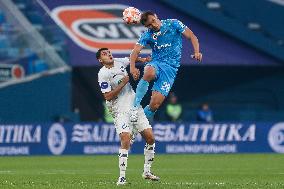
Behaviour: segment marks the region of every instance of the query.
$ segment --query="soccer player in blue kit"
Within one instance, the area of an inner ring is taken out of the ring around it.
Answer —
[[[182,48],[182,35],[191,41],[194,51],[192,57],[198,61],[202,61],[202,55],[199,49],[199,43],[197,38],[191,30],[180,21],[176,19],[159,20],[156,14],[150,11],[146,11],[141,16],[140,23],[149,29],[141,34],[140,38],[136,44],[130,56],[130,72],[135,80],[139,79],[140,72],[135,66],[135,61],[139,55],[140,51],[147,45],[150,45],[152,52],[152,61],[148,62],[144,68],[143,78],[139,82],[136,89],[136,94],[133,107],[131,111],[130,120],[135,123],[138,120],[137,111],[143,98],[148,90],[149,82],[154,80],[154,84],[152,90],[152,94],[150,104],[145,107],[144,111],[148,119],[151,120],[155,113],[169,93],[170,90],[174,82],[180,64]]]

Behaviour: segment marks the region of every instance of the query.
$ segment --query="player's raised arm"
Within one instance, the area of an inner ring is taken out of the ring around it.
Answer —
[[[108,92],[103,93],[103,95],[105,99],[105,100],[109,101],[117,97],[120,92],[123,88],[129,81],[129,76],[125,76],[121,81],[121,83],[114,89]]]
[[[188,39],[191,40],[192,45],[194,50],[194,54],[193,58],[194,58],[199,61],[203,60],[202,59],[202,54],[200,52],[198,39],[192,31],[191,31],[187,26],[182,34]]]
[[[130,72],[132,75],[135,81],[136,80],[139,78],[140,73],[138,69],[136,68],[135,63],[140,53],[140,52],[143,48],[144,47],[138,44],[136,44],[130,55]]]

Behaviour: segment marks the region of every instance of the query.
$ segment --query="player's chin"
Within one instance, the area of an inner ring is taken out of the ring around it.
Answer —
[[[152,29],[156,32],[160,31],[160,28],[156,27],[158,28],[154,28]]]

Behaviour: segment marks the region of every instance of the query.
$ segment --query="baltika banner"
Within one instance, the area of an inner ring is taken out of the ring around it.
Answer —
[[[203,124],[190,123],[176,124],[166,124],[158,123],[154,124],[153,129],[156,141],[156,153],[255,153],[284,153],[284,122],[280,123],[225,123]],[[112,124],[96,123],[89,123],[67,124],[54,123],[52,124],[21,125],[0,125],[0,156],[11,155],[48,155],[95,154],[117,154],[120,145],[119,138]],[[139,154],[143,153],[144,141],[139,134],[131,148],[131,153]]]

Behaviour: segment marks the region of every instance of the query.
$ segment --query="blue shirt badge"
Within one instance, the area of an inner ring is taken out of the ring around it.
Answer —
[[[100,86],[102,90],[103,89],[107,89],[108,87],[108,83],[106,82],[102,82]]]

